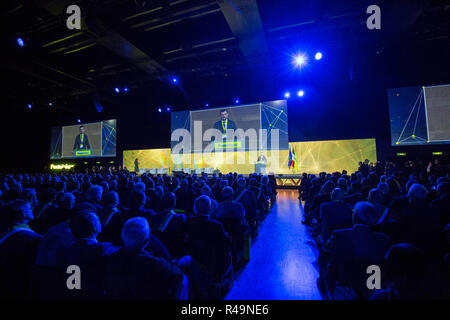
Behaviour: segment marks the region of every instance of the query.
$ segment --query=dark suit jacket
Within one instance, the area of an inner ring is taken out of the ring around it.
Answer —
[[[330,236],[332,231],[338,229],[352,228],[352,214],[353,214],[351,205],[343,201],[332,201],[325,203],[321,204],[320,209],[321,229],[322,237],[323,241],[327,241]]]
[[[238,129],[237,128],[235,122],[229,119],[228,118],[227,125],[227,129],[234,130]],[[220,120],[216,122],[215,123],[213,128],[218,130],[222,133],[227,133],[223,131],[222,124],[222,120]]]
[[[151,232],[166,246],[170,253],[174,258],[180,258],[184,255],[185,249],[185,237],[186,233],[185,226],[186,217],[182,214],[171,213],[172,217],[164,229],[164,225],[166,224],[166,219],[169,217],[167,212],[162,212],[152,216],[150,223],[152,230]]]
[[[187,246],[187,254],[191,255],[199,264],[205,268],[209,275],[214,278],[219,277],[228,270],[230,260],[228,260],[231,241],[224,229],[221,223],[206,216],[197,216],[193,217],[189,217],[186,222]]]
[[[22,230],[12,235],[3,242],[0,246],[0,298],[9,298],[20,299],[29,298],[29,280],[31,268],[35,261],[39,244],[42,238],[42,237],[31,230]]]
[[[62,254],[62,258],[60,267],[64,270],[71,265],[76,265],[80,267],[82,273],[81,282],[81,291],[76,293],[78,295],[90,298],[99,298],[104,295],[103,291],[105,278],[104,277],[106,267],[107,257],[115,253],[119,249],[108,243],[103,242],[98,242],[94,239],[77,239],[70,247],[65,249]]]
[[[92,148],[90,146],[89,139],[87,135],[88,134],[84,134],[83,143],[81,143],[81,139],[80,134],[78,134],[75,140],[74,147],[73,149],[76,150],[83,150]],[[83,145],[83,147],[80,146]]]
[[[330,239],[323,245],[322,250],[327,256],[327,273],[325,277],[328,283],[335,284],[353,289],[362,297],[368,298],[370,293],[367,288],[366,283],[368,276],[366,272],[368,266],[373,265],[378,265],[382,269],[385,255],[391,244],[390,238],[384,234],[371,231],[369,227],[365,225],[355,225],[350,229],[343,229],[334,231]]]
[[[164,300],[175,299],[177,291],[181,285],[183,280],[183,274],[179,268],[169,263],[163,259],[157,258],[144,251],[134,252],[122,248],[117,253],[110,257],[106,273],[108,294],[111,298],[118,299],[153,299]]]

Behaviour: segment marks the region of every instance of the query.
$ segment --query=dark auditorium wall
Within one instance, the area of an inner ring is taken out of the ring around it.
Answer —
[[[100,113],[95,110],[90,96],[81,97],[77,100],[72,99],[53,108],[45,105],[35,106],[30,110],[23,106],[6,106],[2,114],[3,125],[0,130],[2,145],[2,171],[21,170],[42,170],[49,162],[50,126],[75,124],[78,117],[84,122],[89,122],[117,118],[118,145],[116,161],[121,162],[121,150],[170,147],[170,114],[166,112],[158,113],[157,107],[171,106],[173,111],[202,108],[207,102],[210,107],[231,105],[236,97],[240,98],[242,104],[281,99],[286,89],[291,92],[292,98],[288,100],[289,126],[289,141],[331,140],[336,139],[377,138],[378,158],[382,159],[397,152],[404,152],[405,148],[390,147],[389,119],[386,89],[390,87],[441,84],[450,83],[449,76],[440,63],[450,53],[447,47],[437,52],[428,52],[425,47],[409,55],[394,49],[380,54],[365,51],[350,53],[344,47],[325,52],[324,59],[317,63],[313,61],[302,70],[294,70],[291,65],[284,65],[277,61],[267,61],[262,64],[245,65],[241,68],[208,74],[187,73],[179,75],[179,85],[175,86],[164,80],[150,81],[138,88],[131,86],[127,94],[115,94],[112,90],[99,93],[104,110]],[[420,151],[435,151],[435,146],[405,149]],[[306,92],[303,98],[296,98],[296,91],[301,88]],[[438,150],[449,150],[448,145]],[[428,64],[417,63],[426,59]]]

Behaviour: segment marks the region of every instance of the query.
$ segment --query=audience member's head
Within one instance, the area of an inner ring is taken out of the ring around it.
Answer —
[[[162,209],[165,211],[170,211],[174,209],[176,204],[176,197],[174,193],[170,192],[168,192],[163,196],[162,203]]]
[[[222,201],[232,201],[233,199],[233,189],[230,187],[227,186],[223,188],[221,193],[222,199]]]
[[[389,186],[388,184],[384,182],[380,182],[377,186],[377,189],[383,194],[381,195],[387,196],[389,193]]]
[[[339,188],[334,188],[331,194],[331,201],[343,201],[345,197],[345,191],[343,189]]]
[[[351,192],[354,194],[358,194],[362,193],[362,186],[360,182],[356,181],[355,181],[351,183]]]
[[[413,203],[424,202],[426,201],[428,196],[428,192],[426,188],[419,184],[415,183],[410,186],[407,197],[408,197],[408,201],[412,204]]]
[[[58,203],[61,208],[68,210],[70,210],[74,208],[76,200],[74,195],[72,193],[68,192],[64,193],[59,197],[59,199]]]
[[[333,183],[330,179],[329,181],[325,182],[323,186],[322,187],[320,192],[323,194],[330,194],[334,188],[335,186],[334,181]]]
[[[373,203],[382,204],[383,200],[383,195],[379,189],[374,188],[369,191],[368,197],[368,201],[373,204],[375,204]]]
[[[237,180],[238,188],[240,189],[244,189],[246,186],[246,180],[244,178],[240,178]]]
[[[125,222],[122,228],[121,236],[124,247],[129,250],[138,251],[143,250],[147,245],[149,241],[150,237],[150,228],[148,222],[145,218],[141,217],[132,218]]]
[[[17,225],[23,224],[27,224],[31,220],[33,219],[33,214],[31,206],[27,201],[20,199],[14,200],[1,208],[0,219],[0,225],[11,227]]]
[[[159,185],[155,187],[155,191],[154,193],[155,197],[160,198],[158,199],[162,199],[162,198],[164,194],[164,190],[162,186]]]
[[[37,197],[36,192],[34,188],[27,188],[23,190],[23,199],[29,203],[30,203],[31,206],[35,207],[39,205],[39,203]]]
[[[137,190],[141,191],[145,193],[145,184],[142,182],[138,182],[140,183],[136,183],[134,187],[135,190]]]
[[[101,230],[101,225],[98,216],[94,213],[87,211],[83,211],[78,213],[71,216],[70,221],[70,228],[72,233],[75,238],[80,239],[95,239]]]
[[[116,191],[110,191],[105,194],[104,199],[105,206],[108,208],[116,208],[119,203],[119,199],[118,195]]]
[[[356,203],[354,208],[353,217],[353,224],[361,224],[369,226],[372,226],[376,224],[378,220],[378,215],[375,206],[369,202],[363,201]]]
[[[89,189],[86,194],[86,199],[89,203],[90,202],[98,204],[101,201],[102,195],[103,190],[101,186],[95,185],[90,188]]]
[[[130,193],[128,201],[128,205],[129,209],[133,210],[137,210],[141,208],[145,205],[146,199],[145,193],[143,191],[137,190],[132,190]]]
[[[204,195],[203,195],[194,200],[194,212],[198,215],[206,216],[209,212],[211,207],[211,200],[208,196]]]

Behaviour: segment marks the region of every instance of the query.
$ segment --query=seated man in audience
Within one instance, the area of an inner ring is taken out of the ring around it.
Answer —
[[[106,261],[106,257],[114,253],[117,249],[109,243],[97,242],[97,236],[101,230],[101,225],[99,219],[95,213],[85,211],[73,215],[70,219],[70,230],[75,239],[71,246],[62,250],[60,264],[56,267],[61,267],[64,271],[68,266],[77,265],[83,273],[81,280],[81,291],[74,291],[78,297],[79,294],[85,298],[101,298],[103,295],[105,265]]]
[[[229,253],[231,241],[220,222],[214,220],[209,217],[209,213],[211,202],[208,196],[203,195],[197,198],[194,203],[194,209],[195,215],[188,218],[186,224],[186,229],[187,253],[195,259],[212,281],[219,282],[223,280],[223,276],[229,269],[231,258]]]
[[[353,216],[353,228],[347,229],[335,230],[330,238],[322,247],[319,258],[319,267],[321,275],[321,283],[331,296],[337,299],[344,298],[356,299],[363,298],[368,298],[369,294],[366,283],[367,277],[366,271],[368,266],[373,265],[382,266],[385,254],[390,246],[390,238],[384,234],[371,231],[370,227],[374,225],[377,221],[377,215],[375,207],[368,202],[358,202],[355,206]]]
[[[426,258],[422,251],[413,245],[408,243],[399,243],[390,248],[386,255],[385,271],[386,278],[383,282],[383,288],[374,292],[370,299],[373,300],[413,300],[428,299],[432,298],[432,291],[430,282],[430,278],[426,269]]]
[[[114,215],[117,215],[121,213],[119,209],[117,207],[119,204],[119,199],[118,195],[116,191],[108,191],[104,196],[104,207],[102,211],[101,211],[99,215],[100,221],[102,225],[102,229],[106,227],[109,223]]]
[[[33,214],[30,204],[23,200],[14,200],[0,209],[0,297],[3,298],[23,299],[30,298],[30,279],[31,269],[34,264],[39,244],[42,237],[29,228],[28,222],[33,219]]]
[[[188,181],[187,179],[183,179],[181,182],[180,186],[175,192],[176,200],[177,198],[176,205],[176,209],[181,210],[187,214],[191,212],[192,212],[194,200],[195,200],[195,194],[191,187],[189,186]]]
[[[235,193],[234,192],[235,198],[235,202],[240,203],[244,206],[245,216],[248,226],[249,225],[252,237],[256,236],[257,227],[258,225],[257,202],[256,196],[253,192],[246,188],[246,180],[243,178],[239,178],[237,182],[238,187]]]
[[[55,204],[49,206],[42,212],[40,216],[35,219],[32,223],[32,227],[36,229],[39,233],[44,234],[52,227],[68,219],[72,214],[75,204],[75,196],[71,193],[62,193],[59,197]]]
[[[309,210],[307,214],[305,214],[305,222],[307,225],[311,225],[315,224],[320,223],[320,208],[321,204],[325,203],[330,201],[331,199],[330,195],[335,186],[334,181],[328,180],[322,186],[319,193],[313,198],[311,203],[309,207]]]
[[[152,256],[144,250],[148,244],[150,233],[150,228],[146,219],[141,217],[136,217],[127,221],[123,226],[121,234],[123,245],[116,254],[110,257],[108,264],[106,273],[107,281],[107,296],[114,299],[156,299],[160,300],[177,299],[186,299],[188,282],[187,278],[179,268],[163,259]]]
[[[366,197],[363,194],[362,190],[362,186],[360,182],[356,181],[352,182],[350,187],[351,189],[351,193],[345,197],[345,201],[347,202],[353,207],[357,202],[362,201],[366,201]]]
[[[186,217],[182,214],[178,214],[173,211],[176,204],[176,196],[172,193],[166,193],[163,198],[162,203],[162,212],[154,215],[150,220],[150,224],[156,237],[162,241],[173,257],[178,258],[184,256],[185,248],[185,223]]]
[[[201,188],[200,193],[202,195],[204,195],[209,197],[211,202],[211,204],[209,212],[209,216],[214,219],[217,206],[218,206],[218,202],[214,199],[212,198],[213,196],[211,189],[209,185],[205,185]]]
[[[352,226],[352,220],[353,208],[349,204],[344,201],[345,195],[344,190],[339,188],[335,188],[331,194],[331,202],[328,202],[321,204],[320,209],[321,233],[322,241],[326,242],[330,236],[332,231],[338,229],[348,228]]]
[[[433,205],[438,208],[440,215],[441,224],[443,225],[447,225],[450,221],[450,183],[443,181],[445,182],[440,182],[437,187],[438,197],[437,199],[433,200]]]
[[[441,249],[442,228],[438,211],[428,200],[428,192],[425,187],[419,184],[412,184],[408,192],[406,199],[406,203],[401,209],[397,210],[391,208],[388,213],[386,219],[380,224],[380,231],[389,235],[394,243],[406,242],[414,245],[425,252],[428,256],[440,257]]]
[[[227,186],[223,188],[221,198],[223,200],[219,204],[216,211],[216,219],[222,223],[226,232],[232,237],[232,245],[233,263],[236,267],[243,262],[244,253],[245,237],[247,236],[249,229],[245,216],[245,211],[243,205],[240,203],[236,203],[232,201],[233,197],[233,189]]]
[[[100,206],[100,205],[102,198],[103,189],[101,186],[95,185],[90,188],[89,189],[86,194],[86,201],[94,207],[95,207],[95,212],[96,214],[100,214],[104,208]]]

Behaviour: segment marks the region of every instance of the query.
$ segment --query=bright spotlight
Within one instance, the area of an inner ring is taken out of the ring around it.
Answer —
[[[26,106],[30,109],[32,109],[32,105],[30,104],[29,104]]]
[[[173,82],[171,83],[177,83],[178,82],[178,78],[176,77],[172,77],[171,81]]]
[[[322,57],[322,53],[321,52],[317,52],[315,55],[315,59],[318,60],[320,60]]]
[[[113,90],[117,93],[121,92],[119,91],[121,90],[117,87]]]
[[[294,58],[294,64],[299,67],[303,66],[306,62],[306,59],[304,55],[296,55]]]
[[[284,96],[286,99],[290,98],[291,94],[290,96],[290,92],[286,92],[285,91]]]
[[[304,95],[304,91],[303,90],[299,90],[297,94],[299,97],[305,96]]]
[[[158,112],[161,113],[162,111],[162,109],[160,108],[158,108]]]
[[[171,108],[170,107],[166,107],[166,111],[169,112],[170,112]]]
[[[18,45],[21,47],[24,47],[25,44],[22,38],[18,37],[20,38],[16,38],[18,39],[16,40]]]
[[[80,123],[81,123],[81,119],[77,119],[77,122]]]
[[[240,103],[240,99],[236,98],[238,99],[235,99],[234,103],[235,101],[235,104],[239,104]]]
[[[128,92],[128,88],[126,87],[122,90],[124,90],[124,92]]]
[[[209,104],[207,103],[204,105],[207,107],[209,107]]]

